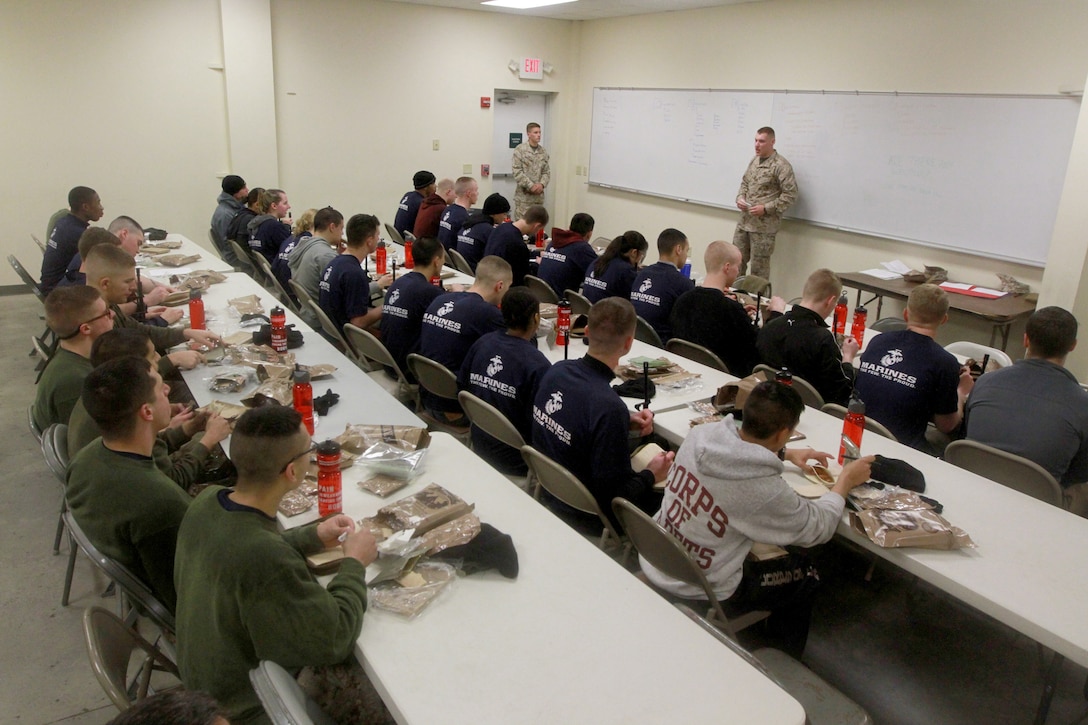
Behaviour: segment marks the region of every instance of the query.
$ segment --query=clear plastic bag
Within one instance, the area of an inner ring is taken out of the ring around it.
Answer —
[[[432,561],[418,562],[410,572],[403,574],[395,580],[384,581],[370,587],[368,591],[368,600],[376,607],[399,615],[409,619],[416,617],[432,602],[449,587],[456,577],[457,568],[449,563]]]
[[[405,481],[417,475],[420,471],[427,449],[423,448],[409,451],[397,445],[382,442],[378,442],[370,446],[359,456],[358,461],[376,473],[385,475]]]
[[[220,366],[214,375],[205,379],[208,389],[215,393],[229,394],[238,392],[251,383],[255,377],[252,369],[244,366]]]

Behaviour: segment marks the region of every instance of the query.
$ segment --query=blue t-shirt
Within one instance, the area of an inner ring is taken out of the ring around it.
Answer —
[[[365,315],[371,307],[370,300],[370,281],[357,258],[350,254],[340,254],[335,257],[326,268],[319,284],[319,304],[337,328],[341,329],[354,318]]]
[[[531,273],[531,257],[523,235],[513,222],[504,222],[493,229],[488,239],[483,256],[498,256],[504,259],[510,264],[513,273],[512,286],[524,286],[524,276]]]
[[[420,337],[420,354],[443,365],[456,375],[463,363],[468,350],[474,342],[487,333],[506,328],[499,308],[488,302],[475,292],[449,292],[441,295],[433,300],[424,314]],[[434,410],[456,411],[460,409],[456,401],[446,401],[421,390],[421,398],[425,406]]]
[[[694,282],[681,274],[679,270],[670,262],[658,262],[642,269],[636,276],[630,294],[630,299],[637,314],[648,322],[660,336],[662,343],[666,343],[672,336],[670,321],[671,310],[674,303],[682,294],[694,288]]]
[[[475,395],[496,408],[509,420],[527,442],[531,440],[532,405],[540,380],[552,364],[533,342],[498,330],[483,336],[469,349],[459,373],[459,387]],[[473,450],[501,472],[524,476],[527,467],[518,450],[505,444],[474,426],[471,431]]]
[[[636,266],[626,259],[617,257],[609,261],[601,277],[597,277],[592,264],[588,269],[582,284],[582,293],[592,304],[607,297],[622,297],[629,300],[633,282],[638,272]]]
[[[926,426],[933,416],[954,413],[958,410],[958,389],[960,365],[956,358],[928,336],[909,330],[887,331],[872,339],[862,355],[855,382],[856,391],[866,406],[866,415],[881,423],[891,431],[901,443],[929,453],[929,447],[925,438]]]
[[[474,271],[479,261],[484,255],[484,251],[494,226],[489,219],[472,225],[462,228],[458,236],[457,249]]]
[[[46,296],[64,276],[69,263],[78,252],[78,242],[82,234],[88,227],[88,223],[69,213],[60,219],[56,224],[48,241],[42,263],[39,287]]]
[[[597,254],[588,242],[581,241],[557,247],[552,243],[541,255],[537,276],[549,284],[561,299],[566,289],[578,291],[590,267],[597,259]]]
[[[423,200],[422,194],[414,190],[406,193],[399,202],[393,226],[402,236],[407,232],[412,232],[420,206]]]
[[[291,278],[291,271],[288,260],[291,254],[302,239],[312,236],[312,233],[307,231],[297,236],[293,235],[289,237],[282,243],[275,258],[271,263],[271,267],[273,274],[287,292],[294,298],[293,294],[288,283]]]
[[[382,341],[403,372],[407,375],[407,356],[412,353],[419,352],[420,338],[423,316],[430,304],[445,291],[434,285],[421,273],[414,271],[401,277],[390,286],[385,296],[380,327],[382,335]]]
[[[587,355],[577,360],[560,361],[546,371],[537,391],[533,407],[532,446],[542,453],[564,466],[583,483],[594,496],[603,512],[612,519],[611,501],[615,496],[622,496],[649,513],[656,512],[661,497],[653,495],[653,476],[648,472],[633,472],[628,451],[628,432],[631,412],[610,385],[614,373],[605,364]],[[587,527],[593,527],[597,517],[585,517],[553,500],[548,504],[566,517]]]
[[[291,235],[291,227],[278,219],[270,218],[263,221],[251,235],[249,245],[252,250],[260,253],[272,264],[282,245]]]
[[[445,249],[456,248],[459,234],[464,223],[469,218],[469,210],[457,204],[450,204],[443,212],[440,218],[437,237]]]

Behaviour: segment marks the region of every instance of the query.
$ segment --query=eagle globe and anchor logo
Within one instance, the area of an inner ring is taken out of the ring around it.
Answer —
[[[549,399],[545,405],[545,409],[548,415],[553,415],[562,409],[563,405],[563,396],[561,391],[554,391],[551,395]]]
[[[880,361],[881,365],[885,367],[891,367],[903,361],[904,357],[901,349],[892,349],[883,356]]]
[[[487,374],[489,377],[493,377],[504,369],[503,361],[499,355],[496,355],[490,359],[489,364],[486,369]]]
[[[443,317],[449,314],[453,309],[454,305],[453,301],[447,301],[437,310],[437,314],[439,317]]]
[[[652,287],[652,279],[646,278],[640,285],[639,292],[644,293]]]
[[[388,304],[392,305],[396,304],[397,300],[399,299],[400,291],[399,289],[395,290],[392,290],[389,294]]]

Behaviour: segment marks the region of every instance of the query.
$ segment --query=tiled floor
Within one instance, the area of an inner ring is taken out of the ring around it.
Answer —
[[[871,584],[862,580],[869,561],[833,544],[821,554],[824,585],[817,606],[805,662],[865,707],[880,725],[1031,723],[1042,690],[1042,660],[1036,644],[891,569],[878,568]],[[34,394],[34,360],[28,357],[30,335],[41,331],[40,304],[28,295],[0,297],[0,363],[4,372],[0,384],[0,469],[4,474],[0,489],[0,669],[0,723],[53,723],[101,725],[116,714],[91,673],[82,639],[81,620],[83,609],[96,604],[114,609],[116,600],[99,598],[105,582],[85,558],[78,558],[70,607],[59,606],[68,544],[54,557],[51,550],[61,493],[26,426],[26,409]],[[1088,708],[1082,693],[1086,670],[1066,663],[1048,723],[1070,723]]]

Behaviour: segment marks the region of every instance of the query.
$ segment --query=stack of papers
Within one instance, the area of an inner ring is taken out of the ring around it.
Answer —
[[[968,284],[959,283],[945,282],[939,286],[948,292],[989,299],[997,299],[1006,295],[1007,293],[1002,291]]]
[[[881,263],[881,268],[875,268],[861,271],[861,273],[884,280],[894,280],[899,278],[911,271],[909,267],[900,260],[894,260],[890,262]]]

